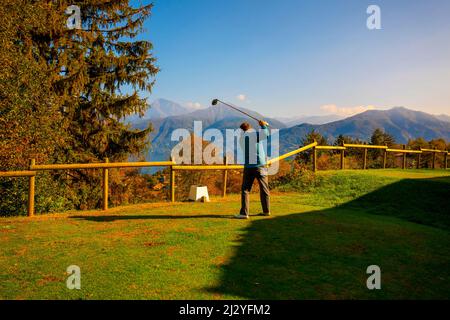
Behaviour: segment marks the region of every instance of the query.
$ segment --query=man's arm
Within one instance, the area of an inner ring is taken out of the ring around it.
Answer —
[[[263,129],[264,138],[260,140],[265,140],[270,134],[269,128],[269,124],[265,121],[263,120],[259,120],[259,124],[261,128],[262,129]]]

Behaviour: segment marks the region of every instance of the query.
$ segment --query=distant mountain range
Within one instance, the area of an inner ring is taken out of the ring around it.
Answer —
[[[127,118],[126,121],[135,124],[143,123],[146,124],[150,120],[162,119],[168,117],[186,114],[194,111],[198,109],[183,106],[175,102],[165,99],[158,99],[151,103],[150,107],[145,113],[143,117],[139,117],[138,115],[134,115]]]
[[[301,144],[301,140],[313,129],[320,133],[328,139],[331,144],[339,134],[368,141],[372,133],[377,127],[394,136],[398,143],[404,143],[413,138],[422,137],[428,140],[436,138],[443,138],[450,142],[450,117],[445,115],[438,116],[412,110],[402,107],[397,107],[389,110],[371,110],[343,119],[336,115],[282,119],[267,118],[251,110],[242,109],[258,119],[264,119],[269,122],[272,128],[280,129],[280,153],[295,149]],[[147,159],[152,160],[164,160],[169,158],[171,149],[178,142],[171,142],[171,136],[174,129],[181,128],[192,130],[194,121],[202,121],[203,129],[214,128],[223,131],[228,128],[238,128],[243,121],[247,121],[256,127],[257,122],[225,106],[219,105],[194,111],[169,100],[160,99],[152,103],[152,107],[142,118],[136,117],[131,117],[127,119],[135,128],[145,128],[150,121],[154,129],[150,136],[151,142],[151,149]],[[297,121],[307,122],[292,126],[288,125]]]
[[[277,117],[276,119],[284,123],[287,127],[291,127],[297,125],[305,123],[312,124],[323,124],[335,121],[341,120],[345,118],[345,116],[344,116],[333,114],[329,115],[317,116],[309,116],[287,117]]]
[[[443,114],[436,116],[441,120],[445,121],[450,122],[450,116]]]
[[[403,107],[398,107],[388,110],[370,110],[345,119],[321,125],[317,125],[303,124],[285,129],[280,131],[280,150],[283,151],[298,147],[303,137],[312,130],[314,130],[323,135],[330,143],[340,134],[367,141],[370,139],[371,135],[376,128],[380,128],[392,135],[398,143],[405,143],[410,139],[422,137],[428,140],[438,138],[443,138],[450,142],[450,122],[441,119],[442,117],[408,109]]]

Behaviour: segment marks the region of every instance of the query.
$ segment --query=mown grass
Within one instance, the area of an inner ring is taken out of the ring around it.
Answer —
[[[92,211],[45,215],[32,218],[0,218],[0,298],[5,299],[303,299],[432,299],[447,299],[450,295],[450,225],[449,221],[450,173],[439,170],[368,170],[319,172],[315,186],[306,192],[287,185],[281,188],[290,192],[275,192],[272,197],[272,218],[254,217],[247,221],[231,219],[239,208],[239,195],[231,195],[225,200],[215,197],[211,203],[161,203],[114,208],[108,212]],[[382,272],[382,290],[369,291],[366,287],[366,267],[372,264],[379,265]],[[66,289],[66,267],[74,264],[81,267],[81,290]],[[258,195],[252,195],[252,213],[259,212]]]

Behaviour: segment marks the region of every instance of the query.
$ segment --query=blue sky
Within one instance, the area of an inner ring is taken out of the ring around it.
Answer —
[[[371,0],[276,0],[154,0],[153,16],[147,21],[141,38],[152,41],[161,72],[157,76],[153,92],[148,99],[166,98],[182,104],[196,104],[205,107],[216,97],[257,111],[268,116],[288,117],[334,113],[349,114],[368,108],[386,109],[395,106],[402,106],[435,114],[450,113],[450,0],[391,0],[387,1]],[[372,3],[381,8],[381,30],[370,30],[366,28],[367,8]]]

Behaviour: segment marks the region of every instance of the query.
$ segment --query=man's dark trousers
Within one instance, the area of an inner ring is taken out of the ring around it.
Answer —
[[[241,199],[241,209],[240,214],[249,216],[249,195],[252,188],[253,183],[256,178],[258,182],[260,190],[260,197],[263,213],[270,213],[270,194],[268,182],[268,172],[267,168],[263,167],[248,167],[244,168],[242,188]]]

